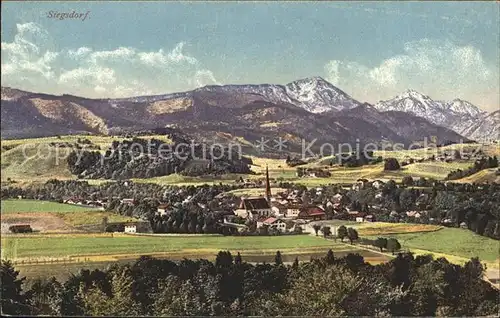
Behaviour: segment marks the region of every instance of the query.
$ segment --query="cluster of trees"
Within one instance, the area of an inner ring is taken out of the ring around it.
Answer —
[[[345,238],[348,238],[351,244],[352,244],[359,239],[359,236],[357,230],[351,227],[347,228],[346,226],[342,225],[338,227],[337,232],[335,238],[340,238],[342,242],[343,242]],[[322,227],[316,223],[313,227],[313,228],[316,234],[316,236],[318,236],[318,232],[321,231],[324,237],[327,238],[332,236],[331,228],[328,226],[324,226]]]
[[[310,168],[298,167],[296,171],[298,177],[303,177],[305,176],[314,174],[314,176],[319,177],[330,177],[331,175],[331,173],[327,170],[320,168]]]
[[[380,237],[374,240],[373,240],[365,238],[360,239],[360,243],[364,245],[370,245],[374,247],[379,248],[382,253],[385,250],[389,251],[394,254],[396,252],[400,251],[401,249],[401,245],[397,239],[393,238],[391,238],[387,239],[387,238]]]
[[[1,271],[2,285],[2,313],[10,315],[102,316],[341,316],[495,316],[499,309],[498,299],[500,292],[482,279],[484,269],[478,259],[472,259],[463,266],[455,265],[442,258],[435,260],[429,255],[415,257],[411,254],[400,254],[388,263],[370,266],[359,254],[351,254],[337,259],[331,249],[324,258],[299,263],[297,259],[290,265],[283,265],[281,252],[276,253],[274,264],[260,264],[254,265],[244,262],[241,255],[234,256],[227,252],[219,252],[215,261],[185,259],[177,263],[143,256],[132,264],[122,265],[115,264],[104,270],[82,270],[62,283],[54,278],[28,282],[7,262],[2,261]]]
[[[112,179],[145,178],[149,178],[177,173],[193,176],[208,175],[218,175],[230,173],[251,173],[249,166],[252,162],[249,158],[243,157],[233,149],[229,148],[222,149],[201,144],[190,144],[184,138],[169,143],[156,139],[134,138],[130,140],[114,141],[109,149],[103,154],[97,151],[90,151],[86,150],[72,151],[67,159],[68,167],[71,173],[76,175],[80,178],[86,178],[95,179],[99,178]]]
[[[206,212],[195,207],[187,208],[189,207],[180,206],[175,208],[174,212],[171,212],[169,216],[162,216],[158,215],[154,216],[151,223],[152,225],[153,232],[158,233],[170,233],[203,234],[222,233],[222,228],[218,227],[218,223],[222,222],[224,214],[219,212]]]
[[[384,170],[387,171],[399,170],[401,167],[397,159],[395,158],[386,158],[384,161]]]
[[[476,161],[473,166],[468,169],[464,170],[458,169],[449,173],[446,178],[446,180],[454,180],[463,178],[474,174],[482,170],[492,168],[496,168],[499,166],[497,156],[482,158]]]
[[[362,152],[353,152],[349,154],[338,154],[338,161],[340,165],[348,167],[357,167],[370,164],[375,164],[380,162],[384,159],[380,156],[374,159],[373,151],[364,151]]]
[[[100,146],[92,143],[92,141],[88,139],[84,138],[77,138],[77,140],[75,143],[67,142],[50,142],[49,145],[53,147],[67,148],[84,149],[93,149],[100,150]],[[57,137],[60,139],[60,136]]]
[[[302,165],[306,164],[306,162],[298,158],[294,157],[293,158],[288,155],[285,161],[285,162],[289,167],[293,167]]]

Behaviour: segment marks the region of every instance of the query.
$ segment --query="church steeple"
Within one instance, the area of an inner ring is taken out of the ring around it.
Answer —
[[[266,198],[269,203],[271,202],[271,190],[269,176],[268,166],[266,163]]]

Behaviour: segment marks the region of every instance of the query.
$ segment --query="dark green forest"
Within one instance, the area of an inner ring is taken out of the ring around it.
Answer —
[[[390,262],[374,266],[364,262],[359,254],[351,254],[337,259],[331,249],[324,258],[288,265],[282,264],[281,255],[278,251],[273,264],[248,264],[240,256],[221,251],[214,261],[185,259],[179,262],[175,262],[143,256],[132,264],[111,266],[105,270],[82,270],[63,282],[52,279],[28,281],[20,276],[9,262],[2,262],[1,270],[2,288],[2,312],[9,315],[152,316],[378,316],[495,316],[499,309],[498,301],[500,292],[482,279],[484,269],[478,259],[472,259],[463,266],[455,265],[442,258],[434,260],[431,256],[414,256],[410,254],[400,254]]]
[[[177,173],[190,176],[213,175],[221,175],[229,173],[236,173],[247,174],[252,173],[248,164],[252,164],[251,159],[241,156],[237,149],[214,147],[199,143],[195,143],[180,137],[169,143],[156,139],[147,139],[134,137],[132,140],[114,141],[109,149],[103,154],[98,151],[87,150],[87,148],[73,150],[69,155],[67,161],[69,171],[80,178],[97,179],[101,178],[108,179],[149,178]]]

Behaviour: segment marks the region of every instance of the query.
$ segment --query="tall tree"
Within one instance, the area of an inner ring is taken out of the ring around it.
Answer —
[[[321,228],[321,226],[317,224],[315,224],[314,223],[313,228],[315,232],[316,236],[318,236],[318,233]]]
[[[343,240],[346,236],[347,238],[348,233],[347,228],[343,225],[339,226],[339,227],[337,231],[337,235],[341,240],[343,243]]]
[[[334,253],[333,253],[332,249],[329,249],[328,251],[325,259],[326,263],[332,265],[335,261]]]
[[[129,269],[125,268],[121,268],[114,273],[111,279],[111,296],[106,293],[94,283],[92,287],[86,291],[82,288],[80,288],[80,295],[87,313],[93,316],[134,316],[140,314],[140,307],[135,301],[133,297],[133,287],[134,281]]]
[[[277,304],[281,310],[281,314],[285,316],[321,316],[325,317],[332,316],[342,316],[346,314],[342,305],[345,298],[355,290],[357,289],[360,282],[349,270],[336,266],[329,266],[323,269],[313,268],[306,270],[293,282],[292,286],[285,295],[279,297]]]
[[[357,230],[351,227],[350,226],[347,230],[347,235],[349,239],[351,244],[353,244],[354,241],[358,240],[359,236]]]
[[[275,265],[278,266],[282,265],[283,264],[281,252],[279,251],[277,251],[275,257]]]
[[[240,254],[240,252],[238,252],[234,259],[234,264],[239,265],[243,264],[242,263],[242,258]]]
[[[18,278],[19,272],[15,270],[11,262],[2,260],[1,263],[1,309],[3,314],[13,315],[17,316],[30,314],[31,308],[28,304],[29,295],[24,294],[22,291],[22,286],[26,277]]]
[[[388,240],[385,238],[380,237],[375,240],[374,245],[375,246],[381,249],[380,250],[382,253],[383,251],[384,250],[382,249],[387,248],[387,244]]]
[[[394,238],[389,238],[387,241],[387,250],[394,254],[395,252],[400,250],[401,248],[401,246],[398,240]]]

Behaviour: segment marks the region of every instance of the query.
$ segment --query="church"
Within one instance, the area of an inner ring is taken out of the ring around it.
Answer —
[[[271,208],[271,190],[269,176],[269,172],[266,164],[266,182],[265,197],[252,197],[242,198],[239,206],[235,213],[238,216],[256,221],[263,217],[268,217],[272,216],[273,212]]]

